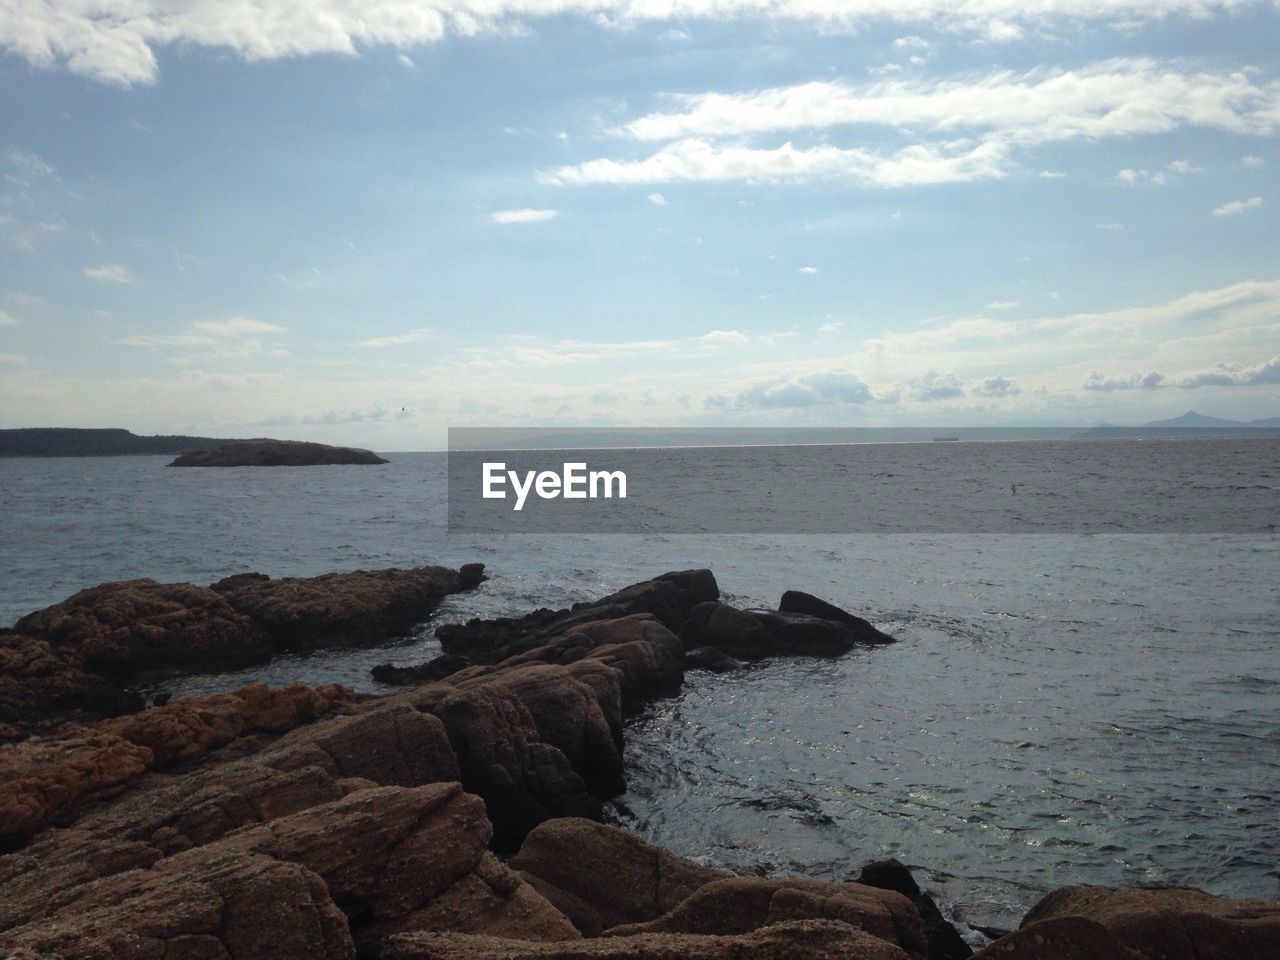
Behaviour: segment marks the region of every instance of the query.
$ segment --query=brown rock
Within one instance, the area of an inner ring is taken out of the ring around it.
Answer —
[[[1024,928],[1043,920],[1061,917],[1083,917],[1104,926],[1120,943],[1147,956],[1161,960],[1274,960],[1280,937],[1280,903],[1219,898],[1192,888],[1113,888],[1098,886],[1071,886],[1052,892],[1035,905],[1023,920]]]
[[[189,584],[160,584],[149,578],[103,584],[77,593],[65,601],[23,617],[15,625],[15,632],[40,637],[56,650],[73,650],[77,661],[90,671],[112,677],[131,678],[141,672],[177,667],[188,670],[237,668],[267,660],[272,652],[272,641],[262,627],[234,608],[217,591]]]
[[[726,874],[662,850],[621,829],[578,818],[562,818],[543,822],[531,832],[510,865],[523,874],[539,891],[575,921],[584,932],[595,933],[616,925],[648,921],[667,913],[708,882],[726,878]]]
[[[908,960],[907,953],[842,922],[810,920],[769,926],[750,933],[726,936],[706,936],[682,934],[652,934],[605,938],[566,943],[527,943],[499,938],[448,934],[407,933],[388,938],[381,960],[537,960],[544,957],[559,960],[713,960]]]
[[[272,579],[259,574],[234,576],[214,584],[211,588],[233,608],[268,631],[277,649],[308,650],[319,646],[369,643],[404,631],[425,619],[445,595],[462,590],[460,573],[437,565],[413,568],[333,573],[315,577]]]
[[[1105,927],[1085,918],[1072,916],[1048,919],[1033,923],[998,939],[973,955],[974,960],[1145,960],[1144,956],[1122,945]]]
[[[927,949],[919,914],[909,900],[899,893],[852,883],[834,883],[802,878],[735,877],[707,883],[665,915],[645,923],[622,925],[607,931],[608,936],[623,936],[640,933],[692,933],[706,935],[742,934],[783,920],[828,919],[842,920],[897,946],[914,957],[924,957]]]

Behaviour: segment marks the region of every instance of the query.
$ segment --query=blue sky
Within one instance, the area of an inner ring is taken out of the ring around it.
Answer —
[[[0,0],[0,426],[125,426],[137,431],[290,436],[403,450],[439,444],[448,425],[989,424],[1132,422],[1197,410],[1240,419],[1280,415],[1280,5],[1268,0],[981,0],[670,0],[325,0],[240,4],[202,0]]]

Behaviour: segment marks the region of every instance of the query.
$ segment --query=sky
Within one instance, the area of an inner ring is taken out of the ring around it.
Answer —
[[[1141,422],[1193,410],[1236,419],[1280,416],[1280,2],[1268,0],[422,0],[0,0],[0,426],[122,426],[138,432],[315,439],[396,451],[440,446],[447,426],[1052,425]]]

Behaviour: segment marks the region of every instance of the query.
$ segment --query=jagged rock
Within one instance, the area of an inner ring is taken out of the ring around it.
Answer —
[[[921,891],[909,869],[895,858],[869,863],[863,867],[857,882],[866,885],[895,891],[904,895],[915,905],[920,914],[924,926],[928,960],[964,960],[972,955],[973,951],[964,941],[956,929],[944,917],[932,897]]]
[[[462,579],[460,573],[437,565],[413,568],[331,573],[315,577],[270,579],[261,575],[241,575],[221,580],[210,588],[242,615],[246,615],[269,632],[276,649],[303,650],[334,644],[365,644],[402,632],[426,618],[444,596],[462,590]]]
[[[226,441],[211,449],[186,450],[167,465],[173,467],[244,467],[334,465],[378,465],[390,462],[366,449],[332,446],[314,442],[265,439]]]
[[[467,658],[459,655],[446,654],[420,665],[403,667],[390,664],[379,664],[370,669],[370,673],[374,680],[391,685],[420,685],[442,679],[471,665]]]
[[[91,672],[127,681],[142,672],[176,668],[188,670],[239,668],[267,660],[273,645],[266,631],[214,590],[189,584],[162,584],[148,578],[102,584],[79,592],[63,602],[25,616],[16,622],[14,632],[45,639],[53,650],[74,653],[74,663]]]
[[[856,636],[856,642],[864,644],[884,644],[896,642],[895,638],[882,632],[873,626],[869,621],[851,614],[835,605],[802,591],[788,590],[782,596],[779,606],[779,612],[802,614],[840,623],[852,629]]]
[[[667,914],[647,922],[617,926],[605,932],[607,936],[625,936],[642,933],[689,933],[705,935],[742,934],[773,923],[791,920],[820,919],[839,920],[850,923],[920,959],[925,956],[926,944],[921,920],[913,904],[901,894],[853,883],[834,883],[802,878],[733,877],[705,884]]]
[[[464,564],[460,567],[459,572],[461,588],[465,591],[473,589],[489,578],[484,574],[485,564],[473,562]]]
[[[333,706],[334,700],[300,684],[272,690],[264,684],[252,684],[233,693],[180,699],[139,713],[101,722],[84,736],[22,742],[0,751],[0,843],[11,848],[61,816],[66,816],[84,804],[110,796],[151,769],[162,769],[197,760],[241,736],[261,731],[276,733],[317,719]],[[328,688],[327,692],[335,695],[344,688]]]
[[[741,670],[743,666],[741,662],[714,646],[701,646],[685,651],[685,669],[703,669],[718,673],[726,673]]]
[[[649,844],[624,830],[575,817],[546,821],[531,832],[510,864],[589,936],[619,924],[643,922],[664,915],[705,884],[730,875],[680,857]]]
[[[1043,920],[1066,917],[1082,917],[1100,924],[1125,946],[1151,958],[1162,960],[1273,960],[1280,937],[1280,903],[1219,898],[1193,888],[1181,887],[1149,888],[1114,888],[1099,886],[1070,886],[1054,891],[1037,903],[1024,919],[1020,932]]]
[[[506,939],[450,934],[406,933],[387,938],[381,960],[538,960],[543,957],[558,960],[910,960],[907,953],[844,922],[810,920],[797,922],[781,923],[740,935],[710,936],[679,934],[651,934],[550,944],[526,943]]]
[[[653,615],[671,631],[678,633],[689,612],[697,603],[718,598],[720,591],[710,570],[689,570],[668,573],[627,587],[600,600],[578,604],[568,610],[539,609],[519,618],[472,619],[466,623],[441,626],[435,633],[445,652],[464,655],[477,663],[492,663],[504,660],[541,645],[577,627],[596,621],[617,619],[645,613]]]
[[[973,955],[974,960],[1149,960],[1151,959],[1122,945],[1105,927],[1083,917],[1067,916],[1038,921],[1002,937]]]
[[[146,772],[152,761],[151,751],[118,736],[98,734],[86,737],[51,741],[31,741],[0,751],[0,849],[13,848],[50,822],[60,813],[87,801],[112,795]]]

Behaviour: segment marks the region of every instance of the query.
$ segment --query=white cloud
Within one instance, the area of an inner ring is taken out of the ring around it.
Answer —
[[[839,333],[844,327],[844,322],[829,322],[818,327],[816,331],[820,334],[832,334]]]
[[[106,264],[96,267],[83,269],[84,275],[90,279],[100,282],[106,282],[120,284],[135,284],[139,281],[126,266],[119,264]]]
[[[650,203],[660,206],[663,206],[667,205],[667,201],[663,194],[658,192],[653,192],[648,195],[647,198]]]
[[[1203,172],[1203,168],[1196,166],[1189,161],[1185,160],[1175,160],[1168,165],[1168,169],[1173,172],[1181,174],[1198,173]]]
[[[1107,376],[1098,371],[1092,371],[1082,385],[1086,391],[1107,392],[1138,389],[1150,390],[1159,388],[1163,385],[1165,378],[1164,374],[1154,371],[1133,373],[1126,376]]]
[[[871,388],[853,373],[843,370],[830,370],[794,377],[773,379],[756,383],[741,391],[732,399],[721,399],[712,406],[740,409],[773,409],[838,404],[866,404],[874,399]]]
[[[953,374],[949,373],[944,374],[931,370],[922,376],[915,379],[910,383],[912,395],[915,399],[926,402],[958,398],[964,395],[964,389],[959,379]]]
[[[796,272],[807,275],[814,275],[819,272],[818,268],[811,266],[802,266],[798,268]]]
[[[688,181],[721,181],[784,182],[817,179],[846,180],[865,186],[889,188],[929,184],[959,183],[1005,176],[1006,151],[999,143],[960,141],[914,145],[887,154],[864,148],[843,149],[826,145],[802,150],[789,142],[773,149],[718,145],[702,140],[683,140],[667,146],[643,160],[621,161],[603,158],[541,172],[543,182],[575,185],[605,183],[631,184]]]
[[[894,79],[858,86],[828,80],[740,93],[713,92],[672,97],[676,110],[648,114],[626,123],[615,132],[640,140],[721,137],[855,125],[913,129],[951,137],[965,131],[989,133],[1008,143],[1023,145],[1168,132],[1184,126],[1209,127],[1242,134],[1269,135],[1280,126],[1280,84],[1249,72],[1209,73],[1147,58],[1122,58],[1093,63],[1073,70],[1039,68],[1021,73],[1007,70],[943,80],[918,78]]]
[[[99,81],[125,86],[155,82],[158,70],[155,49],[169,44],[223,48],[251,61],[323,53],[357,55],[364,47],[391,46],[403,50],[445,38],[496,32],[519,33],[536,19],[568,14],[582,16],[604,26],[627,26],[644,22],[747,19],[803,22],[826,30],[851,30],[874,21],[970,32],[995,43],[1019,40],[1029,27],[1039,29],[1086,20],[1124,26],[1177,16],[1195,19],[1263,6],[1266,0],[1058,0],[1030,4],[1013,0],[900,0],[890,5],[881,0],[482,0],[363,0],[316,0],[303,4],[287,0],[257,0],[253,3],[229,3],[214,0],[22,0],[16,5],[10,0],[0,21],[0,47],[42,68],[61,66]]]
[[[28,359],[25,355],[18,354],[0,353],[0,365],[22,366],[28,364]]]
[[[431,337],[431,331],[425,328],[417,328],[401,333],[365,339],[357,342],[355,346],[363,348],[381,348],[419,343],[426,341]]]
[[[1216,208],[1212,212],[1214,216],[1223,217],[1237,215],[1246,211],[1261,207],[1263,202],[1261,197],[1255,196],[1244,200],[1230,201]]]
[[[750,343],[750,338],[745,334],[736,330],[713,330],[695,339],[706,344],[716,346],[741,346]]]
[[[910,35],[897,38],[893,42],[893,47],[897,49],[905,49],[920,50],[927,49],[929,45],[928,41],[917,35]]]
[[[1094,225],[1097,230],[1114,232],[1124,230],[1124,224],[1116,222],[1108,222]]]
[[[510,210],[498,211],[489,215],[488,219],[494,223],[503,225],[531,223],[548,221],[557,217],[558,211],[553,209],[544,209],[523,208]]]
[[[1014,380],[1000,376],[996,376],[984,379],[970,391],[980,396],[995,397],[1010,397],[1020,395],[1022,391],[1018,383]]]
[[[20,321],[13,317],[4,310],[0,310],[0,327],[11,326],[17,325]]]
[[[1041,179],[1061,179],[1067,176],[1066,172],[1051,170],[1041,170],[1038,175]]]
[[[1011,300],[996,301],[992,301],[986,304],[985,309],[994,310],[1005,310],[1014,309],[1021,306],[1021,301]]]
[[[404,66],[411,69],[416,67],[416,65],[412,58],[405,54],[402,53],[398,55],[398,61]]]
[[[1210,369],[1189,375],[1181,379],[1176,384],[1181,387],[1194,388],[1209,386],[1247,386],[1280,384],[1280,356],[1274,356],[1264,363],[1250,367],[1230,363],[1220,362]]]
[[[14,148],[10,148],[4,152],[4,163],[20,176],[35,178],[52,177],[55,173],[54,168],[35,153]]]
[[[190,324],[190,329],[198,333],[218,337],[226,337],[255,334],[274,334],[286,332],[287,328],[271,323],[240,317],[229,318],[229,319],[214,321],[198,321]]]
[[[1265,161],[1262,157],[1254,155],[1247,155],[1241,158],[1242,165],[1249,167],[1260,167],[1265,165]]]

